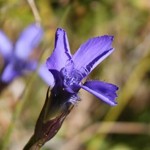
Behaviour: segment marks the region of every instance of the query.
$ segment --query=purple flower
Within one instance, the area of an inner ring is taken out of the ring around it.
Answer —
[[[54,107],[65,106],[69,103],[73,104],[74,105],[79,99],[78,95],[77,95],[79,90],[81,88],[91,93],[96,96],[96,97],[113,106],[117,104],[118,103],[114,100],[117,96],[116,92],[119,88],[117,86],[112,84],[96,80],[87,81],[84,83],[82,83],[82,80],[100,63],[115,50],[112,48],[113,36],[109,36],[107,35],[95,37],[88,40],[80,46],[76,53],[73,55],[71,55],[69,46],[66,32],[62,29],[58,28],[56,32],[55,41],[55,46],[52,54],[47,60],[46,65],[41,66],[40,70],[39,71],[40,76],[52,87],[51,94],[52,102]]]
[[[113,37],[108,35],[92,38],[87,41],[81,45],[77,52],[73,55],[71,55],[70,51],[67,37],[66,32],[62,29],[58,28],[56,32],[54,52],[52,54],[47,60],[46,64],[42,65],[39,70],[39,74],[52,89],[48,88],[44,105],[37,121],[33,135],[23,150],[30,149],[37,147],[40,148],[48,141],[53,138],[61,127],[63,122],[79,99],[78,92],[81,88],[91,93],[100,99],[109,104],[114,106],[116,103],[115,99],[117,96],[116,92],[119,88],[117,86],[112,84],[100,81],[94,80],[96,81],[87,81],[83,84],[82,81],[95,67],[109,55],[114,51],[112,45]]]
[[[3,56],[4,60],[4,65],[3,70],[0,77],[0,81],[3,83],[9,83],[15,78],[29,71],[31,71],[35,70],[37,65],[37,61],[35,60],[29,60],[29,58],[28,58],[33,49],[36,48],[41,40],[43,33],[43,31],[41,27],[36,24],[31,24],[22,32],[19,38],[15,44],[12,43],[7,37],[4,33],[4,32],[0,30],[0,54]]]

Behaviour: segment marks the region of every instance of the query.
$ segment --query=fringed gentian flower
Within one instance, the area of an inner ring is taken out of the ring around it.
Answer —
[[[0,55],[2,55],[4,59],[4,66],[2,70],[2,72],[0,76],[0,90],[2,90],[2,86],[5,85],[9,84],[11,82],[17,77],[22,75],[27,72],[36,70],[37,65],[37,61],[35,60],[29,60],[29,56],[34,48],[36,48],[41,40],[43,34],[43,30],[42,29],[39,25],[35,24],[31,24],[22,32],[19,38],[15,44],[12,43],[7,37],[4,33],[4,32],[0,30]]]
[[[110,36],[106,35],[93,38],[90,39],[81,45],[77,51],[74,55],[71,55],[67,37],[66,32],[62,29],[58,28],[56,34],[55,43],[55,47],[53,52],[51,56],[47,59],[46,65],[44,65],[40,68],[39,73],[40,75],[52,88],[51,94],[53,94],[55,101],[54,103],[56,103],[61,106],[66,104],[68,102],[75,104],[78,100],[79,98],[77,94],[81,87],[82,88],[91,93],[108,104],[113,106],[117,104],[115,100],[116,96],[117,98],[116,92],[119,88],[117,86],[112,84],[96,80],[87,81],[84,83],[82,83],[82,80],[89,75],[90,72],[108,56],[114,51],[114,48],[112,48],[113,36]]]
[[[80,47],[74,55],[71,55],[67,37],[66,32],[62,29],[58,28],[56,32],[55,42],[55,46],[52,54],[47,60],[46,65],[41,66],[39,72],[40,76],[44,79],[49,86],[51,86],[51,93],[49,96],[50,89],[48,89],[45,103],[42,110],[36,125],[34,134],[27,145],[24,150],[35,147],[41,147],[45,142],[49,140],[57,133],[66,117],[70,112],[73,107],[78,101],[80,99],[78,95],[78,91],[82,88],[87,91],[91,93],[108,104],[114,106],[117,104],[115,100],[117,96],[116,92],[119,88],[117,86],[112,84],[96,80],[87,81],[84,83],[82,83],[82,80],[89,75],[90,72],[101,62],[114,51],[112,45],[113,37],[106,35],[93,38],[90,39],[80,46]]]

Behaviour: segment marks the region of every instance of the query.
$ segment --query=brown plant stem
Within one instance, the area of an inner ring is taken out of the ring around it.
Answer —
[[[67,109],[66,109],[60,113],[54,118],[50,119],[49,120],[45,122],[45,115],[46,109],[48,105],[50,100],[49,94],[50,92],[50,88],[48,88],[46,98],[45,103],[40,114],[36,124],[33,136],[31,137],[29,141],[26,145],[23,150],[37,150],[41,148],[44,144],[55,136],[61,127],[63,122],[70,112],[72,110],[73,106],[72,104],[68,105]]]

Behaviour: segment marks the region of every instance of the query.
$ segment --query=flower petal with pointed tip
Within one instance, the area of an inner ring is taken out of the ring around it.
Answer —
[[[52,88],[53,88],[55,83],[54,78],[52,74],[48,69],[46,65],[47,64],[42,64],[44,65],[41,65],[38,71],[38,73],[43,80]]]
[[[82,86],[81,84],[81,88],[82,88],[87,91],[91,93],[97,97],[98,98],[102,100],[110,105],[114,106],[118,103],[115,100],[115,99],[117,96],[116,92],[118,89],[119,88],[115,85],[108,83],[100,81],[88,81]]]
[[[56,32],[55,39],[55,46],[52,54],[47,60],[47,65],[48,69],[53,70],[55,70],[60,71],[66,64],[69,59],[70,61],[72,57],[70,51],[68,40],[66,33],[63,29],[59,28],[58,28]]]
[[[10,83],[13,79],[19,75],[18,72],[17,73],[15,69],[14,71],[14,66],[11,64],[9,64],[9,66],[8,64],[3,72],[2,77],[1,75],[1,80],[5,83]]]
[[[1,53],[5,60],[6,58],[6,60],[9,59],[13,49],[13,45],[9,39],[8,38],[3,31],[0,31],[0,55]]]
[[[33,50],[37,47],[43,35],[43,30],[39,25],[35,24],[32,24],[26,28],[21,34],[17,42],[16,41],[15,49],[15,53],[17,57],[23,59],[27,59],[30,54],[32,51]]]
[[[112,53],[114,49],[112,48],[113,36],[103,35],[105,36],[101,36],[93,38],[90,39],[80,46],[80,47],[77,51],[73,56],[73,60],[75,64],[75,68],[78,70],[82,70],[81,71],[84,77],[88,75],[94,68],[108,56]]]

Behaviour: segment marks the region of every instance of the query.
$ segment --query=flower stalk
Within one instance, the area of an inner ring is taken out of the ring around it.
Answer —
[[[50,88],[48,88],[46,98],[45,103],[40,114],[36,124],[34,133],[32,137],[31,137],[29,141],[26,145],[23,150],[37,150],[41,148],[45,143],[54,137],[61,127],[63,122],[70,112],[72,110],[73,106],[71,103],[67,105],[69,106],[63,110],[59,112],[54,116],[48,120],[46,119],[47,115],[47,111],[46,110],[48,106],[51,109],[53,109],[52,101],[56,101],[53,99],[52,98],[50,94],[49,96],[50,92]]]

